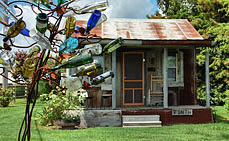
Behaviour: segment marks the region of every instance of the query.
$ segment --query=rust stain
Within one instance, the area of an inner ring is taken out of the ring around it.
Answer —
[[[204,40],[201,36],[195,29],[187,20],[183,19],[149,19],[145,20],[131,19],[109,19],[109,20],[97,27],[93,29],[92,29],[91,33],[102,37],[103,38],[114,39],[118,37],[123,37],[124,39],[128,39],[149,40]],[[77,20],[77,24],[85,28],[87,21]]]

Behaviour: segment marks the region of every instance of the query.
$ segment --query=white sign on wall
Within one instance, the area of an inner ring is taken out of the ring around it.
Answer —
[[[172,109],[172,115],[175,116],[189,115],[193,115],[192,109]]]

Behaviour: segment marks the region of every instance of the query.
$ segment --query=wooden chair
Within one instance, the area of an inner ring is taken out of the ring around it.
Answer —
[[[102,94],[101,97],[101,103],[100,110],[102,106],[103,107],[105,108],[104,102],[105,103],[104,101],[107,99],[112,98],[112,84],[102,84],[101,87]]]
[[[150,105],[151,103],[153,107],[154,104],[154,106],[158,106],[163,105],[163,76],[159,76],[151,75],[150,78],[151,85],[150,90]]]

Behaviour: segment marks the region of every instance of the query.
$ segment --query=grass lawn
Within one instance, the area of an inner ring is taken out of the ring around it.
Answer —
[[[171,141],[176,140],[221,140],[229,140],[229,122],[221,122],[209,124],[184,124],[169,126],[164,126],[160,128],[133,128],[111,127],[100,127],[84,129],[72,130],[64,130],[52,129],[49,127],[40,126],[36,127],[34,119],[33,121],[31,130],[32,134],[31,141],[73,141],[77,140],[82,141],[130,141],[138,141],[167,140]],[[25,107],[25,99],[17,99],[16,104],[11,104],[9,107],[5,108],[0,107],[0,141],[10,141],[17,140],[18,133],[20,126],[21,122],[23,118]],[[229,120],[229,113],[224,111],[223,107],[214,107],[216,111],[218,120]],[[41,108],[43,106],[39,103],[37,103],[36,108],[34,112],[34,116],[38,116],[38,112]],[[41,136],[40,137],[38,131],[39,131]]]

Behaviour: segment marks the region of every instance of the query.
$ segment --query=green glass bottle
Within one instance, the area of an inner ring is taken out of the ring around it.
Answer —
[[[50,22],[48,22],[48,29],[50,32],[57,31],[57,27],[53,24]]]
[[[117,48],[121,47],[121,46],[124,42],[124,40],[120,37],[118,38],[117,39],[112,41],[104,47],[103,51],[106,53],[110,53],[117,49]]]
[[[58,0],[58,5],[60,5],[66,1],[67,0]]]
[[[109,72],[106,72],[92,79],[91,85],[92,84],[93,85],[97,85],[106,81],[106,79],[110,77],[114,77],[114,73],[111,71],[107,71]]]
[[[36,28],[40,33],[44,34],[48,27],[48,15],[44,13],[39,13],[36,18]]]
[[[41,50],[39,46],[35,46],[31,48],[30,49],[27,56],[29,57],[33,57],[37,55],[39,53],[40,53]]]
[[[76,18],[71,16],[69,16],[66,21],[65,29],[66,39],[68,39],[74,32],[75,27],[76,23]]]
[[[101,70],[101,66],[96,60],[92,63],[83,65],[78,67],[77,69],[77,73],[72,76],[82,76],[89,75],[94,72],[97,72],[100,68]]]
[[[6,42],[11,38],[16,37],[24,28],[25,30],[26,24],[25,23],[22,19],[21,17],[19,20],[10,27],[5,38],[4,37],[3,41]]]
[[[71,58],[66,62],[60,65],[53,68],[51,69],[53,70],[57,70],[63,68],[73,68],[86,64],[91,63],[93,61],[92,56],[91,54],[86,54],[88,55],[74,56]]]
[[[35,66],[36,66],[33,59],[31,58],[27,58],[24,62],[22,70],[23,75],[25,79],[33,78],[32,77],[33,73],[35,70]]]

